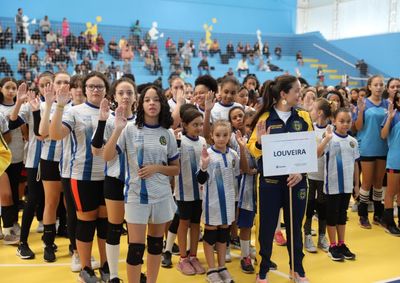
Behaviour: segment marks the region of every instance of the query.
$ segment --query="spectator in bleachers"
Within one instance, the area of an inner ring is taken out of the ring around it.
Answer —
[[[296,52],[296,60],[298,65],[303,66],[304,64],[303,58],[301,50],[298,50],[297,54]]]
[[[13,72],[10,65],[5,57],[1,57],[0,62],[0,76],[2,73],[7,77],[13,77]]]
[[[62,23],[62,37],[65,39],[70,33],[70,26],[68,21],[67,18],[64,17]]]
[[[19,61],[23,60],[28,61],[28,58],[27,49],[23,47],[21,50],[21,51],[18,55],[18,59]]]
[[[282,69],[278,66],[271,63],[269,59],[267,62],[269,68],[272,72],[277,71],[281,72],[284,70]]]
[[[173,73],[177,71],[178,69],[182,69],[180,58],[178,54],[176,54],[174,58],[173,56],[170,66],[170,72]]]
[[[140,58],[145,58],[146,54],[150,54],[150,50],[146,43],[145,44],[144,40],[141,40],[139,44],[140,44],[140,48],[138,49]]]
[[[83,33],[85,32],[81,32],[78,38],[78,44],[77,51],[80,56],[80,59],[82,59],[87,52],[88,48],[87,39],[85,34]]]
[[[217,54],[221,55],[221,52],[219,43],[217,39],[214,39],[209,49],[210,55],[212,58],[215,54],[219,53]]]
[[[125,37],[126,36],[122,36],[119,41],[118,44],[119,49],[122,50],[122,48],[126,46],[128,43]]]
[[[282,49],[280,45],[279,45],[275,48],[274,52],[278,60],[280,60],[282,55]]]
[[[25,74],[28,69],[28,61],[24,59],[23,60],[19,60],[18,63],[17,67],[17,71],[24,79]]]
[[[165,47],[166,51],[168,51],[173,42],[172,41],[170,37],[168,37],[165,43]]]
[[[254,56],[259,57],[260,55],[260,46],[258,41],[253,45],[254,55]]]
[[[193,39],[190,39],[189,41],[189,45],[192,51],[192,56],[194,57],[196,56],[196,52],[195,45]]]
[[[46,71],[49,71],[54,72],[54,64],[53,59],[47,52],[43,61],[45,66]]]
[[[116,80],[115,79],[116,69],[115,63],[113,60],[110,65],[108,67],[107,73],[107,77],[112,81]]]
[[[254,65],[254,49],[248,42],[245,47],[245,53],[247,58],[249,58],[249,60],[250,64]]]
[[[90,61],[89,57],[85,57],[82,63],[80,64],[86,67],[85,68],[88,72],[92,71],[92,63]]]
[[[269,64],[266,64],[263,58],[264,57],[259,57],[259,61],[258,68],[259,71],[264,71],[268,72],[271,71],[268,65]]]
[[[152,42],[149,48],[150,54],[154,56],[156,54],[158,55],[159,54],[158,51],[158,47],[156,43],[154,42],[153,44]]]
[[[169,59],[170,62],[172,62],[172,59],[176,56],[178,52],[177,51],[176,45],[173,42],[169,47],[167,51],[167,55]]]
[[[120,66],[116,66],[115,79],[118,80],[124,76],[124,74],[122,70],[120,70]]]
[[[99,33],[96,38],[96,43],[98,48],[98,52],[102,53],[103,55],[104,51],[105,42],[104,38],[103,38],[101,33]]]
[[[49,45],[54,42],[58,43],[57,42],[57,35],[53,32],[55,31],[51,30],[50,31],[46,36],[46,44]]]
[[[183,47],[179,49],[179,52],[182,58],[185,59],[187,57],[191,58],[193,55],[192,50],[190,46],[190,42],[188,41]]]
[[[46,52],[52,59],[54,63],[55,51],[57,48],[56,42],[52,42],[46,50]]]
[[[317,71],[317,84],[320,85],[324,85],[324,81],[325,75],[323,70],[321,66],[318,66]]]
[[[134,52],[133,54],[132,47],[128,44],[127,44],[121,49],[120,58],[123,60],[127,59],[128,61],[132,61],[134,57]]]
[[[207,57],[206,55],[203,55],[202,59],[199,63],[198,66],[199,76],[201,76],[203,75],[203,71],[205,71],[209,76],[210,74],[210,68]]]
[[[229,68],[226,74],[224,75],[229,76],[234,76],[234,73],[232,67],[229,67]]]
[[[204,57],[202,56],[207,56],[208,54],[208,48],[207,44],[203,38],[200,40],[199,47],[199,56]]]
[[[23,24],[23,12],[22,8],[18,8],[18,9],[17,13],[15,17],[16,29],[16,40],[14,40],[18,43],[22,43],[25,42],[25,36]]]
[[[93,60],[97,60],[98,55],[99,51],[99,48],[97,44],[97,41],[92,39],[89,43],[88,46],[89,44],[89,49],[88,53],[90,53],[90,55],[89,57]]]
[[[247,76],[249,73],[249,68],[247,62],[247,57],[244,55],[243,55],[241,60],[238,61],[237,68],[238,77],[241,77],[241,74],[244,72]]]
[[[66,55],[65,53],[60,50],[62,49],[57,48],[56,50],[55,48],[54,60],[55,66],[56,64],[59,69],[61,68],[62,69],[64,68],[63,64],[64,66],[66,59]]]
[[[4,39],[4,34],[2,26],[0,24],[0,49],[4,49],[5,42]]]
[[[191,58],[191,56],[190,58],[189,56],[184,58],[183,67],[184,70],[186,75],[191,76],[192,76]]]
[[[163,70],[161,60],[159,57],[158,53],[157,53],[153,55],[154,61],[154,66],[153,75],[157,75],[158,73],[159,71],[162,76],[163,74]]]
[[[235,52],[234,47],[231,41],[230,40],[226,47],[226,54],[227,54],[229,58],[234,58],[235,56]]]
[[[124,59],[124,62],[122,66],[122,72],[125,74],[130,74],[132,73],[131,68],[131,64],[129,60],[128,59]]]
[[[119,58],[118,45],[115,41],[115,38],[112,38],[108,44],[108,52],[114,59],[118,60]]]
[[[73,45],[76,49],[77,48],[77,44],[74,43],[78,41],[75,41],[75,37],[76,38],[72,32],[70,32],[70,33],[65,39],[65,44],[70,50]]]
[[[145,54],[144,61],[146,70],[147,69],[151,72],[153,72],[154,68],[154,61],[152,55],[148,52],[146,52]]]
[[[131,29],[132,36],[133,42],[133,47],[137,49],[139,47],[140,39],[142,31],[141,29],[139,20],[136,20],[135,24]]]
[[[49,20],[47,15],[46,14],[42,20],[41,20],[39,25],[42,36],[42,40],[45,41],[46,41],[46,37],[49,32],[50,32],[51,24]]]
[[[99,62],[97,63],[95,67],[95,71],[105,74],[106,74],[106,73],[108,69],[108,67],[106,63],[105,63],[103,58],[100,58]]]
[[[236,48],[236,52],[241,55],[243,56],[245,54],[245,50],[241,42],[239,41]]]
[[[77,55],[78,55],[76,51],[75,47],[72,46],[68,53],[68,56],[67,63],[71,62],[73,67],[75,67],[77,63]]]
[[[178,42],[177,50],[181,50],[184,46],[185,44],[182,38],[180,38]]]
[[[9,43],[10,46],[12,50],[13,48],[13,35],[10,27],[7,27],[4,32],[1,32],[0,37],[0,49],[6,48]]]
[[[266,55],[266,59],[269,60],[270,54],[269,46],[268,42],[264,42],[262,52],[265,57]]]
[[[31,54],[29,60],[29,69],[31,72],[34,78],[36,78],[40,71],[40,65],[39,58],[37,52],[35,52]]]

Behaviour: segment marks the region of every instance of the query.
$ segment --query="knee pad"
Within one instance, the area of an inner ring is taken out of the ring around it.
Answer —
[[[107,218],[97,218],[96,222],[97,228],[97,234],[98,238],[102,239],[106,239],[107,237],[107,228],[108,222]]]
[[[96,227],[96,221],[87,221],[77,220],[76,233],[76,239],[82,242],[92,242],[93,240]]]
[[[159,255],[162,253],[163,247],[163,237],[157,237],[147,236],[147,250],[149,254],[154,255]]]
[[[217,242],[218,234],[218,230],[213,230],[205,229],[204,231],[203,240],[207,243],[212,246]]]
[[[120,244],[120,240],[122,229],[122,223],[120,224],[113,224],[109,222],[108,221],[107,237],[107,241],[106,239],[107,244],[112,245],[118,245]]]
[[[133,265],[135,266],[143,264],[143,257],[145,248],[145,244],[134,243],[130,243],[129,245],[126,262],[131,265]]]
[[[218,228],[217,232],[218,232],[217,238],[217,242],[220,243],[224,243],[228,242],[230,237],[229,228]]]
[[[176,212],[174,216],[174,217],[169,227],[168,231],[174,234],[177,234],[177,232],[179,225],[179,216]]]

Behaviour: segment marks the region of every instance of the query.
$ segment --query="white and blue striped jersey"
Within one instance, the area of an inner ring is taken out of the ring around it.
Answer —
[[[365,99],[365,109],[363,113],[357,113],[357,115],[364,115],[363,123],[363,127],[357,134],[357,139],[359,144],[360,156],[386,156],[388,149],[386,140],[382,139],[380,133],[381,129],[381,125],[387,113],[388,105],[388,101],[383,99],[379,105],[373,104],[369,99]]]
[[[400,115],[399,111],[396,111],[396,113],[390,125],[390,132],[388,137],[387,138],[388,146],[389,148],[387,157],[386,168],[389,169],[400,170]],[[382,128],[385,124],[387,119],[387,117],[386,117],[382,124]]]
[[[205,139],[201,136],[196,139],[192,139],[192,138],[182,134],[181,140],[181,144],[179,152],[180,158],[180,173],[178,177],[178,181],[175,184],[175,197],[177,201],[190,201],[201,200],[202,196],[201,185],[197,181],[196,175],[200,167],[200,158],[203,146],[206,145]]]
[[[11,141],[8,145],[12,154],[12,158],[11,163],[13,164],[23,162],[24,154],[24,148],[25,142],[24,142],[22,133],[20,127],[17,128],[12,130],[10,130],[11,136]],[[0,104],[0,111],[6,118],[7,123],[9,123],[9,117],[13,110],[15,106],[15,104],[11,105],[8,105]]]
[[[334,132],[331,140],[325,148],[324,153],[325,168],[324,173],[325,182],[324,185],[324,194],[330,195],[348,193],[352,193],[353,189],[354,169],[355,161],[360,158],[357,140],[349,135],[343,136]]]
[[[71,178],[76,180],[95,181],[104,180],[104,159],[101,157],[93,156],[91,149],[91,141],[94,131],[98,124],[99,108],[87,102],[72,107],[64,113],[62,122],[70,131],[72,154],[70,162]]]
[[[157,203],[172,197],[170,182],[170,177],[159,173],[156,173],[146,179],[142,179],[138,177],[138,170],[144,166],[153,164],[166,165],[170,162],[179,158],[176,141],[173,132],[160,126],[145,125],[141,130],[134,123],[128,123],[118,140],[117,147],[118,154],[124,154],[126,161],[125,190],[124,194],[126,203],[131,203],[152,204]]]
[[[309,173],[307,174],[309,179],[313,180],[322,181],[324,180],[324,157],[322,156],[318,158],[318,171],[316,172]],[[314,131],[316,135],[317,144],[318,146],[321,142],[323,138],[323,136],[326,131],[328,125],[324,126],[326,127],[321,127],[314,123]]]
[[[123,182],[125,181],[125,170],[126,172],[125,163],[125,155],[123,154],[118,154],[113,160],[109,161],[105,164],[105,175],[107,176],[116,178]],[[111,136],[114,129],[115,115],[113,111],[107,120],[104,135],[104,142],[107,142],[108,140]],[[135,121],[135,116],[133,116],[127,119],[128,123],[134,123]]]
[[[6,118],[3,114],[4,113],[0,112],[0,131],[2,135],[3,135],[9,132],[8,123],[7,119]]]
[[[22,105],[19,115],[28,125],[29,131],[29,137],[27,153],[25,164],[25,168],[38,168],[40,160],[42,145],[42,141],[38,140],[34,132],[34,124],[33,113],[31,107],[29,103]]]
[[[73,149],[72,144],[73,136],[70,134],[65,137],[61,142],[61,158],[59,162],[59,166],[60,174],[61,177],[66,179],[71,178],[72,171],[71,168],[71,159],[73,155]]]
[[[239,162],[239,156],[235,151],[228,147],[225,153],[216,150],[213,146],[207,150],[210,158],[207,170],[208,174],[208,178],[203,191],[203,212],[202,217],[205,224],[214,226],[221,225],[230,225],[235,219],[235,197],[234,184],[236,177],[240,175]]]
[[[238,106],[242,108],[243,108],[241,104],[235,102],[228,105],[225,105],[220,102],[216,102],[214,106],[211,111],[211,123],[213,123],[217,120],[221,120],[221,119],[230,121],[229,120],[229,111],[234,107]]]
[[[61,158],[62,147],[61,143],[63,143],[60,141],[52,140],[48,137],[46,137],[42,142],[41,159],[51,161],[59,162]],[[53,102],[50,112],[50,122],[53,115],[56,110],[57,104]],[[43,113],[46,106],[46,102],[41,102],[40,109],[41,113]],[[64,111],[68,111],[72,104],[68,103],[64,108]]]

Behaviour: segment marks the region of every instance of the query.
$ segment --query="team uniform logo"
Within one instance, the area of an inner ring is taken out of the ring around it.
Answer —
[[[355,143],[353,141],[349,141],[351,142],[349,143],[351,148],[354,148],[355,147]]]
[[[306,189],[304,188],[302,189],[300,189],[298,193],[298,197],[300,200],[304,200],[306,197]]]
[[[292,126],[292,128],[296,131],[302,131],[303,127],[304,126],[300,123],[302,122],[297,121],[293,121]]]
[[[164,146],[167,144],[166,138],[163,136],[161,136],[159,140],[160,144]]]

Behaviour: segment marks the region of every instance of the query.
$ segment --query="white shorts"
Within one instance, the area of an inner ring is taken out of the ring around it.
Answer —
[[[127,223],[134,224],[162,224],[172,220],[177,208],[172,196],[171,197],[160,202],[155,203],[151,204],[129,203],[125,203],[125,216]]]

